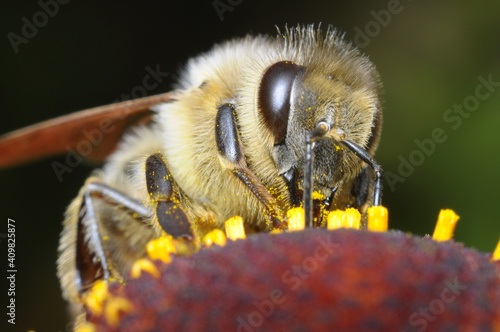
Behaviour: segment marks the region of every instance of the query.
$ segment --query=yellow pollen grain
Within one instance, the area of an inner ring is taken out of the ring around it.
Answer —
[[[131,302],[124,298],[116,297],[111,299],[107,304],[105,310],[105,315],[107,321],[111,327],[117,327],[120,321],[119,318],[120,313],[132,312],[133,306]]]
[[[154,240],[149,241],[146,246],[147,252],[149,256],[152,260],[158,259],[164,261],[162,262],[168,263],[172,260],[170,254],[177,252],[174,241],[172,237],[168,235]]]
[[[105,302],[110,295],[108,291],[108,282],[104,280],[100,280],[96,282],[88,293],[84,295],[83,300],[85,306],[95,314],[98,315],[102,314],[104,300]]]
[[[491,259],[493,261],[499,261],[500,259],[500,239],[497,244],[496,248],[493,253]]]
[[[317,191],[313,191],[312,195],[312,199],[315,200],[324,200],[325,198],[325,196]]]
[[[134,263],[131,268],[131,274],[132,278],[136,279],[140,277],[141,276],[143,271],[147,272],[157,279],[161,276],[158,270],[151,260],[147,259],[139,259],[134,262]]]
[[[456,224],[459,219],[459,217],[453,210],[449,209],[442,209],[439,214],[435,229],[432,238],[436,241],[446,241],[452,239]]]
[[[384,232],[388,230],[388,209],[383,206],[373,206],[368,209],[368,222],[367,226],[368,230],[373,231],[380,232]]]
[[[203,241],[206,247],[211,247],[209,246],[215,245],[224,246],[226,243],[226,236],[224,232],[219,229],[215,229],[210,232],[204,236]]]
[[[344,211],[340,210],[336,210],[332,211],[328,214],[327,221],[327,228],[331,230],[339,228],[354,228],[359,229],[361,222],[361,214],[357,209],[353,208],[349,208]]]
[[[225,223],[226,236],[231,240],[243,239],[246,238],[246,237],[243,225],[243,220],[240,216],[236,216],[227,220]]]
[[[295,208],[293,208],[287,211],[287,215],[288,229],[290,231],[297,231],[304,230],[305,226],[305,222],[304,209],[299,207]]]

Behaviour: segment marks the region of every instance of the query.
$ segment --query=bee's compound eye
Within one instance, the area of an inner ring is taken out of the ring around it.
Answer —
[[[282,61],[274,64],[268,68],[264,74],[260,84],[258,100],[260,113],[263,118],[264,122],[273,134],[275,138],[275,144],[280,144],[285,139],[290,108],[290,100],[293,83],[300,68],[298,65],[290,61]]]

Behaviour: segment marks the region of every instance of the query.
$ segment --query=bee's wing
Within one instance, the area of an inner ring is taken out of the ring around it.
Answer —
[[[153,114],[150,108],[156,104],[173,101],[173,93],[166,93],[158,95],[132,100],[80,111],[43,122],[8,133],[0,137],[0,168],[3,168],[66,152],[69,147],[77,152],[81,151],[85,158],[92,160],[101,161],[114,150],[124,131],[130,125],[150,122]]]

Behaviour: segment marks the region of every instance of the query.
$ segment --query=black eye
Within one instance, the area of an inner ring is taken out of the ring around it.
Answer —
[[[288,119],[290,108],[291,89],[298,72],[301,67],[289,61],[282,61],[274,64],[268,68],[263,77],[260,84],[258,100],[259,104],[259,110],[263,118],[264,122],[273,134],[275,139],[275,144],[279,144],[283,142],[286,136]]]

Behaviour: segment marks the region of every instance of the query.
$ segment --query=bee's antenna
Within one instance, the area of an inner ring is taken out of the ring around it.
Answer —
[[[325,122],[320,122],[313,130],[309,131],[306,135],[306,155],[304,175],[303,205],[305,213],[305,227],[313,227],[312,204],[313,182],[313,173],[312,166],[314,162],[314,156],[312,153],[313,144],[315,140],[322,137],[327,134],[330,130],[330,125]]]

